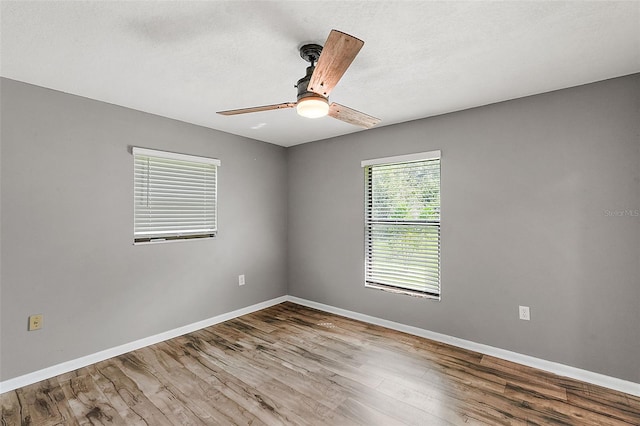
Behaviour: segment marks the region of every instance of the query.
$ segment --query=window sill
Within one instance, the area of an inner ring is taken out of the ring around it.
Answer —
[[[169,243],[178,242],[192,241],[197,240],[210,240],[216,238],[216,234],[211,235],[196,236],[182,237],[169,237],[163,238],[143,239],[133,242],[133,245],[148,245]]]
[[[400,294],[418,298],[429,299],[440,301],[442,296],[422,292],[418,291],[414,291],[406,289],[369,283],[365,283],[365,287],[368,288],[374,289],[396,294]]]

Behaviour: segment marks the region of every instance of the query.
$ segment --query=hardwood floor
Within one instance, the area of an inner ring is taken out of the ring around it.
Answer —
[[[0,395],[3,425],[215,425],[219,424],[262,425],[298,424],[305,425],[456,425],[479,424],[531,425],[540,424],[583,425],[640,425],[640,398],[562,377],[488,356],[293,304],[288,302]]]

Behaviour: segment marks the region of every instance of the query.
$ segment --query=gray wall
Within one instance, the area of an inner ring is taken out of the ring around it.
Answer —
[[[0,380],[4,380],[286,294],[286,186],[286,153],[284,148],[18,82],[1,79],[2,128],[1,133],[1,325]],[[219,235],[216,239],[137,246],[133,246],[133,163],[129,148],[133,145],[218,158],[223,163],[219,170]],[[44,329],[34,332],[26,332],[28,315],[44,313]],[[247,285],[239,288],[236,275],[246,273]]]
[[[640,74],[588,85],[293,147],[288,150],[289,178],[289,293],[295,296],[640,383],[640,216],[607,216],[605,210],[640,210]],[[363,287],[363,202],[364,180],[360,160],[440,149],[442,153],[442,301],[425,300]],[[518,305],[531,306],[531,322],[518,320]]]

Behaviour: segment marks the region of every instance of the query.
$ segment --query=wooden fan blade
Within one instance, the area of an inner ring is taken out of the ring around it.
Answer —
[[[330,105],[330,107],[328,115],[339,120],[355,125],[366,128],[370,128],[381,122],[381,120],[375,117],[363,113],[336,103],[335,102]]]
[[[333,29],[325,43],[311,78],[308,84],[307,90],[321,95],[327,97],[351,64],[364,44],[364,42],[352,36]]]
[[[289,102],[287,103],[276,104],[247,108],[239,109],[223,111],[219,111],[216,113],[223,115],[233,115],[266,111],[278,109],[283,109],[292,108],[296,106],[296,102]]]

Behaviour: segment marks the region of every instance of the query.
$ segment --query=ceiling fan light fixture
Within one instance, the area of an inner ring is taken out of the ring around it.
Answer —
[[[223,111],[218,111],[218,114],[229,116],[281,109],[287,109],[295,107],[299,115],[306,118],[316,118],[323,117],[328,115],[341,121],[368,129],[378,124],[381,120],[361,112],[336,103],[329,105],[328,98],[333,89],[351,64],[362,47],[364,42],[350,35],[337,30],[331,30],[324,46],[313,44],[306,44],[299,47],[300,56],[311,65],[306,68],[306,74],[293,86],[297,88],[297,102],[289,102]]]
[[[329,105],[327,99],[321,97],[317,97],[307,97],[302,99],[297,102],[296,109],[298,114],[303,117],[310,118],[318,118],[323,117],[327,115],[329,111]]]

